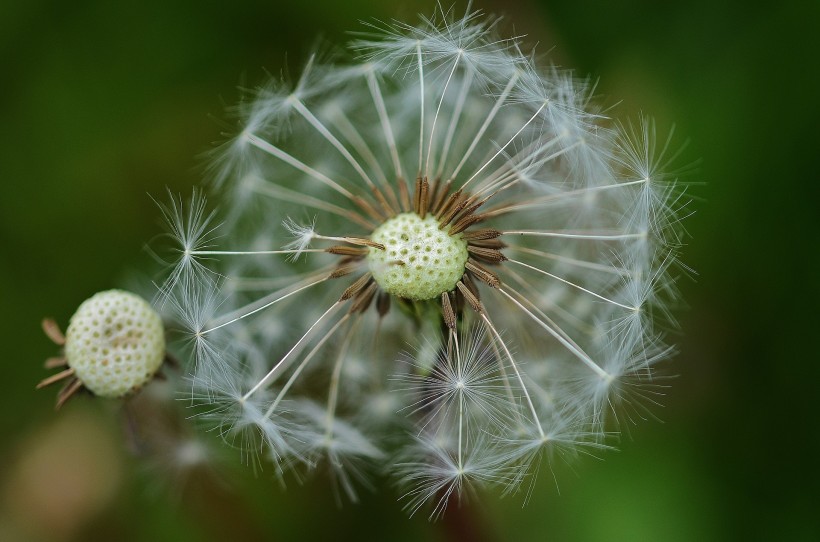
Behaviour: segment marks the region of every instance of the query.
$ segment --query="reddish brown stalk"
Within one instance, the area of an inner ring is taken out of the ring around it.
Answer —
[[[456,285],[459,292],[463,297],[466,302],[479,314],[483,313],[483,307],[480,301],[476,295],[460,280]]]
[[[73,378],[67,382],[58,394],[55,406],[55,410],[59,410],[69,399],[83,387],[82,381],[77,378]]]
[[[402,208],[403,212],[409,212],[411,208],[410,199],[407,184],[405,179],[400,177],[397,181],[401,203]]]
[[[351,298],[359,293],[372,279],[372,275],[368,272],[363,275],[344,291],[339,301],[345,301]]]
[[[47,337],[53,341],[56,345],[63,346],[65,343],[65,337],[60,329],[58,325],[52,318],[47,318],[42,321],[41,325],[43,330]]]
[[[73,368],[69,368],[50,376],[42,380],[36,385],[36,389],[40,389],[60,381],[67,378],[74,376],[75,372]]]
[[[470,244],[467,247],[468,252],[477,258],[488,263],[496,264],[507,260],[506,256],[497,249],[487,248]]]
[[[364,257],[369,253],[369,249],[365,248],[350,247],[343,245],[335,245],[324,250],[331,254],[347,256],[360,257]]]
[[[488,285],[493,288],[500,288],[501,282],[497,275],[489,271],[479,264],[471,258],[465,263],[465,268],[477,278]]]
[[[440,183],[440,180],[437,180],[438,189],[436,191],[435,197],[431,199],[433,199],[433,203],[431,207],[431,211],[434,215],[438,217],[445,199],[449,193],[452,185],[452,180],[449,180],[444,183]]]
[[[426,216],[429,204],[429,193],[430,185],[426,176],[422,181],[421,186],[421,190],[419,198],[419,209],[418,213],[420,218],[424,219]]]
[[[364,198],[360,196],[353,196],[352,199],[355,204],[369,216],[378,223],[385,221],[385,216],[378,212],[373,206],[373,205]]]
[[[382,209],[387,217],[395,216],[396,211],[390,204],[386,199],[383,193],[378,187],[374,185],[371,190],[377,202],[381,205]]]
[[[460,189],[452,194],[441,210],[439,218],[440,229],[442,229],[448,225],[453,219],[467,204],[467,197]]]
[[[454,330],[456,329],[456,317],[451,304],[449,294],[448,292],[443,292],[441,295],[443,318],[445,323],[449,329]]]

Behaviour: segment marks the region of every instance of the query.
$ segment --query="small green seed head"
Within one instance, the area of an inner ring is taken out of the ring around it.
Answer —
[[[371,272],[377,284],[388,293],[404,298],[421,301],[439,297],[442,293],[452,290],[463,274],[468,256],[467,243],[460,235],[452,236],[439,228],[438,220],[430,215],[423,219],[414,213],[402,213],[386,221],[372,232],[371,240],[384,245],[385,250],[371,248],[367,258]]]
[[[137,295],[121,290],[102,291],[83,302],[72,317],[66,333],[65,356],[68,364],[85,387],[100,397],[121,397],[147,383],[154,375],[162,363],[165,355],[164,329],[160,316],[147,302]]]

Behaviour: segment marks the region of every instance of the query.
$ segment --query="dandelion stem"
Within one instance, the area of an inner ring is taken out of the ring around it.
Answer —
[[[507,261],[548,276],[591,295],[602,300],[625,309],[633,311],[638,310],[634,307],[631,307],[618,302],[585,288],[568,280],[533,266],[517,260],[508,258]]]
[[[355,198],[352,193],[322,173],[305,164],[286,152],[282,150],[270,143],[251,133],[246,133],[244,136],[248,142],[263,151],[285,162],[336,191],[355,203]]]
[[[432,153],[435,130],[436,128],[438,119],[445,96],[450,83],[463,53],[459,52],[454,61],[451,69],[442,91],[433,121],[429,138],[427,153],[427,157],[424,170],[424,175],[428,175]]]
[[[314,232],[311,238],[334,241],[343,242],[355,245],[371,247],[380,250],[385,250],[384,245],[377,243],[366,238],[361,237],[340,236],[342,237],[334,236],[325,236]]]
[[[459,471],[463,471],[463,453],[462,449],[463,435],[463,426],[464,422],[463,418],[464,406],[464,384],[461,382],[457,382],[458,392],[459,410],[458,414],[459,418],[458,425],[458,467]],[[456,331],[451,328],[450,333],[454,343],[457,362],[457,373],[459,380],[463,378],[461,353]]]
[[[400,179],[404,177],[402,170],[394,135],[392,130],[390,121],[378,81],[372,68],[366,72],[369,88],[379,115],[380,121],[393,162],[395,168],[396,178]]]
[[[292,354],[323,320],[340,308],[343,302],[337,301],[320,316],[309,328],[291,348],[273,367],[266,375],[243,396],[242,401],[246,400],[259,390],[264,388],[274,380],[278,372],[285,362]]]
[[[329,131],[325,125],[309,111],[300,100],[294,99],[294,107],[332,146],[337,149],[348,162],[357,172],[369,187],[374,188],[373,182],[358,162],[339,140]]]
[[[582,197],[595,192],[612,190],[646,183],[646,179],[640,180],[606,185],[600,186],[586,187],[541,197],[530,199],[520,203],[508,204],[486,212],[488,216],[498,216],[507,213],[523,209],[534,207],[541,208],[552,203],[559,203],[561,200],[569,198]]]
[[[546,101],[524,124],[502,147],[475,172],[463,183],[462,188],[471,182],[475,178],[516,139],[521,133],[541,112],[547,104]]]
[[[251,189],[260,194],[272,197],[279,200],[286,201],[329,212],[336,215],[347,219],[369,230],[374,228],[375,224],[369,221],[354,211],[349,209],[337,206],[320,199],[298,192],[283,187],[279,185],[263,179],[257,179],[259,180],[251,185]]]
[[[485,312],[481,312],[480,315],[491,331],[495,338],[502,347],[515,373],[524,394],[527,403],[533,418],[534,423],[538,430],[541,438],[545,438],[545,434],[528,390],[518,369],[517,364],[508,348],[497,330]]]
[[[521,300],[530,299],[542,299],[544,295],[542,290],[537,288],[518,273],[517,270],[511,267],[505,271],[505,279],[512,279],[521,287],[521,291],[513,289],[509,290]],[[573,312],[562,307],[554,300],[545,301],[549,306],[550,310],[560,316],[578,330],[590,336],[594,335],[596,331],[594,327],[576,316]],[[559,332],[563,332],[566,337],[570,336],[560,329]],[[508,286],[511,283],[507,281]]]
[[[519,76],[517,72],[513,74],[507,85],[499,96],[484,122],[475,136],[469,147],[465,152],[461,160],[456,168],[450,176],[450,178],[455,178],[458,174],[480,141],[490,124],[509,95]]]
[[[186,255],[193,255],[197,256],[202,255],[257,255],[298,254],[310,252],[314,253],[326,251],[323,249],[302,249],[300,250],[280,250],[258,251],[220,251],[216,250],[210,251],[190,251],[186,252]]]
[[[326,427],[325,438],[329,441],[333,432],[333,421],[335,418],[335,413],[338,400],[338,394],[341,376],[342,367],[346,358],[350,343],[358,330],[361,320],[361,316],[359,312],[359,316],[352,324],[338,352],[331,379],[328,397],[328,405],[326,417]],[[348,313],[342,320],[348,317],[350,313]]]
[[[211,322],[211,326],[198,334],[204,335],[252,315],[273,305],[289,297],[324,281],[327,280],[327,274],[323,273],[317,278],[313,278],[317,275],[305,280],[306,284],[302,284],[295,288],[291,287],[282,289],[263,298],[222,316]],[[275,299],[268,301],[272,296]]]
[[[399,203],[393,187],[389,182],[378,160],[371,149],[358,130],[341,108],[335,106],[334,110],[335,116],[335,125],[350,142],[358,153],[363,157],[367,164],[376,175],[378,184],[380,184],[390,201],[390,205],[395,213],[399,207]]]
[[[475,194],[481,194],[491,189],[494,185],[502,183],[510,179],[519,179],[519,173],[516,169],[517,162],[522,162],[526,160],[531,163],[536,156],[546,148],[556,143],[560,138],[555,138],[550,141],[546,142],[539,138],[531,142],[508,159],[500,164],[496,170],[482,181],[474,191]]]
[[[305,357],[301,363],[297,367],[286,383],[279,392],[271,405],[266,412],[265,417],[270,417],[275,411],[277,407],[307,365],[330,337],[332,337],[338,329],[349,317],[349,313],[343,316],[317,343]],[[273,383],[272,378],[267,384]]]
[[[489,343],[493,351],[504,388],[507,396],[511,404],[515,404],[516,400],[510,382],[509,376],[502,360],[502,356],[495,341],[490,339]]]
[[[456,128],[460,119],[472,81],[473,75],[473,69],[468,69],[466,73],[450,122],[449,128],[445,138],[439,165],[436,173],[436,177],[441,177],[443,171],[445,166],[454,137]]]
[[[576,259],[570,257],[520,246],[512,245],[508,245],[505,250],[511,250],[557,261],[563,263],[584,268],[621,276],[629,275],[630,271],[611,265],[606,265],[588,261]]]
[[[504,285],[497,290],[500,292],[515,304],[537,324],[544,329],[555,338],[569,351],[602,378],[609,378],[609,374],[596,364],[578,345],[562,332],[557,331],[546,322],[534,314],[521,303],[506,291]],[[542,316],[546,317],[542,312]]]
[[[520,172],[512,168],[510,164],[520,156],[524,154],[527,161],[525,168],[537,168],[550,161],[555,159],[568,152],[581,143],[576,142],[548,155],[548,156],[535,159],[538,154],[542,153],[553,145],[560,141],[561,137],[557,137],[546,143],[540,141],[538,152],[528,156],[524,150],[520,152],[510,159],[510,163],[502,164],[490,178],[493,180],[482,183],[475,193],[479,195],[491,189],[496,185],[506,182],[511,179],[515,180],[509,184],[514,184],[521,180]],[[503,175],[499,174],[506,169],[510,170]],[[500,178],[494,179],[495,175]]]
[[[535,230],[506,230],[501,232],[502,235],[525,235],[532,236],[551,237],[567,239],[596,240],[610,241],[619,240],[624,240],[641,238],[646,236],[646,232],[638,233],[619,233],[593,232],[585,233],[557,231]]]
[[[322,276],[326,276],[338,267],[337,262],[330,265],[324,266],[318,270],[299,274],[289,275],[274,277],[255,277],[233,276],[225,277],[225,283],[230,291],[258,291],[262,290],[269,291],[272,289],[281,289],[285,286],[290,286],[290,288],[297,284],[302,284],[306,279],[309,280]],[[265,296],[263,304],[273,297],[269,294]]]
[[[420,130],[419,153],[419,161],[418,170],[420,174],[422,172],[423,152],[424,130],[425,102],[425,90],[424,73],[421,49],[421,43],[420,39],[417,43],[417,58],[419,74],[420,92]]]

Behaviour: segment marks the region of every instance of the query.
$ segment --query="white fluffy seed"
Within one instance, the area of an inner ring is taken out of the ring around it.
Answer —
[[[121,397],[141,387],[152,378],[162,363],[165,355],[164,330],[160,316],[145,300],[134,294],[119,289],[100,292],[83,302],[71,318],[66,334],[65,355],[68,363],[84,386],[98,396],[107,397]]]

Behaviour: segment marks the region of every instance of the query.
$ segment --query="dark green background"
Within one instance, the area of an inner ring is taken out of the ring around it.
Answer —
[[[648,421],[633,430],[618,452],[557,469],[560,496],[550,473],[543,468],[532,501],[522,510],[520,498],[483,497],[478,509],[502,540],[811,540],[818,532],[818,386],[820,206],[818,44],[820,3],[800,1],[761,4],[701,0],[671,3],[643,0],[595,3],[533,0],[479,5],[507,16],[506,32],[525,33],[558,63],[601,79],[598,91],[608,103],[620,102],[615,115],[634,118],[641,111],[656,117],[662,134],[675,124],[677,145],[690,141],[676,165],[687,167],[696,214],[686,221],[692,238],[684,259],[699,274],[681,285],[690,308],[681,312],[680,354],[670,367],[678,375],[658,415],[664,422]],[[371,0],[292,2],[235,1],[216,6],[196,1],[146,1],[127,7],[107,2],[13,1],[0,3],[0,346],[3,380],[0,414],[0,538],[16,497],[8,489],[37,435],[55,426],[51,392],[34,393],[33,384],[45,375],[40,362],[56,352],[38,328],[46,314],[65,323],[79,302],[96,291],[122,284],[128,269],[146,267],[145,243],[160,231],[157,209],[147,194],[163,196],[165,187],[184,193],[203,176],[201,154],[220,138],[225,107],[236,102],[238,84],[254,85],[287,66],[295,73],[319,37],[339,44],[364,19],[397,17],[407,21],[432,10],[432,2],[405,2],[402,8]],[[413,540],[441,535],[443,526],[405,517],[389,488],[337,509],[322,478],[281,492],[267,475],[240,469],[234,492],[187,492],[175,501],[151,490],[141,477],[127,476],[112,499],[75,534],[79,539],[158,540],[220,540],[229,535],[276,540]],[[84,400],[67,407],[56,417],[86,416],[116,434],[106,407]],[[124,458],[126,473],[138,467]]]

